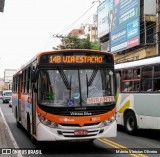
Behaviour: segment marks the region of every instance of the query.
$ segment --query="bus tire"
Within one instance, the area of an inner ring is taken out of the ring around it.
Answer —
[[[124,126],[127,133],[131,135],[135,135],[137,131],[137,122],[136,117],[134,113],[135,112],[130,111],[126,113],[124,117]]]

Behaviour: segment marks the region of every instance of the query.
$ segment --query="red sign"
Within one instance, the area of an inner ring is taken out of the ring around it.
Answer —
[[[139,45],[139,36],[138,36],[136,37],[135,37],[127,41],[127,48],[129,48]]]
[[[75,130],[74,134],[79,136],[83,135],[87,135],[88,133],[88,131],[86,130]]]

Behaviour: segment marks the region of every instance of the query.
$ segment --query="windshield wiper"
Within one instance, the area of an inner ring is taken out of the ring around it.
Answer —
[[[87,80],[87,88],[89,85],[90,87],[92,83],[95,78],[98,71],[98,70],[97,66],[96,68],[93,72],[89,80],[88,82]],[[88,81],[88,78],[87,79]]]
[[[93,72],[89,80],[88,79],[88,75],[86,73],[86,77],[87,91],[87,99],[88,97],[88,87],[91,86],[92,83],[94,79],[95,78],[98,71],[98,70],[97,66],[96,68]]]
[[[88,97],[88,75],[86,73],[86,78],[87,90],[87,99]]]
[[[59,67],[58,66],[58,70],[63,81],[65,85],[68,90],[71,90],[71,87],[65,74],[63,70]]]

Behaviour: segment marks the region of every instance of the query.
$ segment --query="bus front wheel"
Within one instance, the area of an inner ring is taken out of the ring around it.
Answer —
[[[137,122],[136,117],[134,113],[135,112],[130,111],[126,113],[124,117],[124,126],[127,133],[131,135],[135,135],[137,131]]]

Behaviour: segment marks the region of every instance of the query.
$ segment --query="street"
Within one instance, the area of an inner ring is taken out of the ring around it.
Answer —
[[[116,138],[112,138],[106,139],[105,138],[96,140],[92,143],[78,142],[77,143],[73,142],[43,142],[35,144],[31,142],[27,133],[21,126],[21,128],[17,128],[15,119],[13,115],[12,110],[6,102],[4,105],[0,99],[0,106],[6,121],[19,148],[28,149],[42,150],[43,155],[36,155],[37,157],[40,156],[54,156],[65,156],[63,155],[70,156],[83,156],[88,157],[93,156],[97,157],[101,156],[105,156],[108,154],[113,157],[121,156],[122,157],[132,156],[139,157],[159,157],[160,155],[160,154],[143,154],[139,153],[135,154],[126,154],[124,153],[122,154],[116,150],[120,149],[118,148],[128,148],[132,150],[136,148],[141,148],[146,149],[146,150],[150,148],[154,149],[156,148],[160,148],[160,137],[159,135],[160,131],[150,130],[140,130],[136,136],[131,136],[125,133],[124,129],[122,127],[118,127],[118,134]],[[25,156],[36,156],[34,155],[22,155]]]

